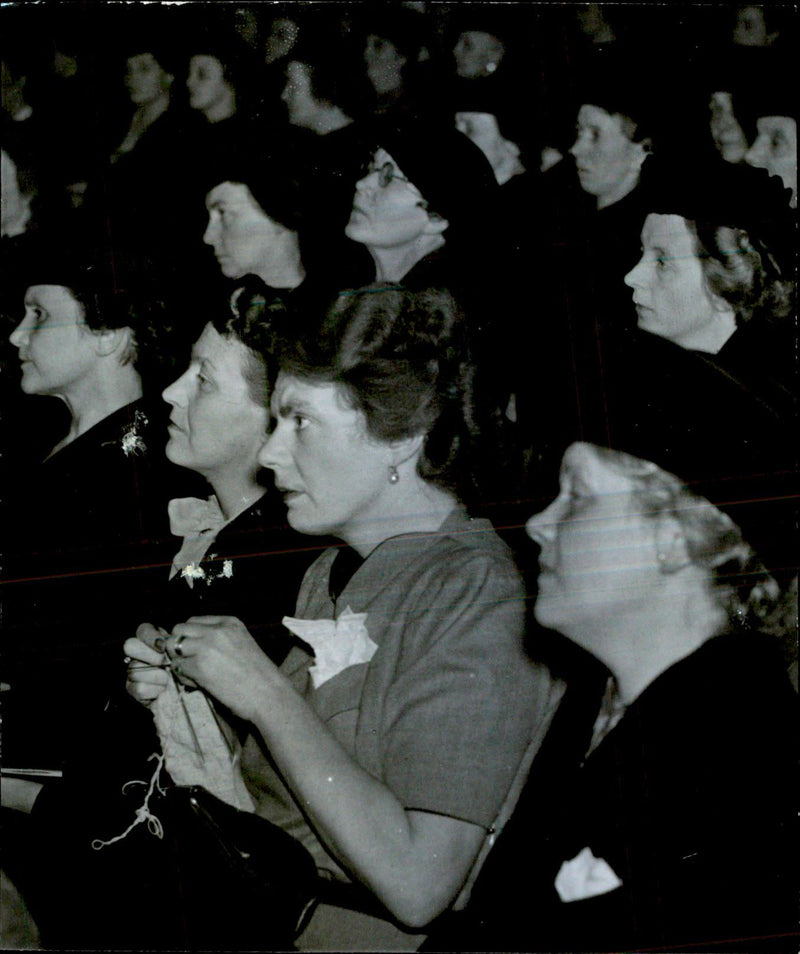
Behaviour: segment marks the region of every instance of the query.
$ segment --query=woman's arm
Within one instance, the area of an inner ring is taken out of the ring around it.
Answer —
[[[398,920],[411,927],[422,927],[447,907],[457,894],[486,834],[481,826],[431,812],[407,811],[392,791],[357,764],[283,675],[260,650],[242,623],[230,617],[199,617],[177,626],[165,646],[182,674],[197,682],[238,716],[254,724],[297,801],[326,847],[354,877],[366,885]],[[140,631],[140,637],[152,645],[152,633]]]

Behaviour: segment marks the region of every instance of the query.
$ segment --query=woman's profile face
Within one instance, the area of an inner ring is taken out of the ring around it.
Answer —
[[[366,67],[366,74],[376,93],[380,95],[389,93],[402,87],[403,81],[403,68],[407,62],[405,58],[388,38],[370,34],[367,38],[363,54]]]
[[[369,171],[357,184],[351,215],[344,233],[351,239],[369,246],[381,248],[398,248],[413,242],[430,229],[431,219],[425,207],[424,198],[417,187],[406,177],[389,154],[380,147],[375,153]]]
[[[310,72],[307,65],[297,61],[290,61],[286,68],[286,82],[280,98],[286,105],[290,124],[300,127],[313,129],[315,121],[319,113],[319,103],[313,94]]]
[[[252,353],[236,338],[221,335],[208,323],[192,349],[189,365],[185,372],[163,392],[163,399],[172,406],[166,455],[172,462],[201,474],[213,484],[215,476],[224,476],[234,472],[247,476],[257,471],[257,456],[267,434],[269,418],[265,394],[263,403],[254,401],[245,372],[246,362]]]
[[[224,75],[224,68],[220,60],[213,56],[204,54],[192,56],[190,62],[187,83],[190,107],[202,111],[206,111],[221,101],[230,89],[229,85]]]
[[[260,463],[274,471],[276,485],[284,494],[290,525],[298,531],[315,535],[330,534],[349,542],[361,527],[368,526],[385,517],[384,500],[393,487],[389,482],[389,467],[393,463],[391,447],[368,435],[364,413],[349,406],[339,384],[313,382],[280,372],[272,399],[273,430],[259,456]]]
[[[744,159],[751,166],[765,169],[772,175],[780,177],[784,185],[792,190],[794,197],[797,193],[797,150],[796,119],[785,116],[765,116],[757,119],[757,137]]]
[[[21,389],[28,394],[65,396],[87,379],[98,365],[97,338],[86,324],[82,307],[67,288],[59,285],[35,285],[28,288],[25,295],[25,317],[10,336],[11,343],[18,349],[22,367]]]
[[[534,613],[539,624],[570,636],[584,631],[586,624],[607,622],[649,599],[653,581],[659,576],[653,522],[643,515],[634,495],[634,481],[615,461],[614,453],[581,442],[567,448],[561,467],[559,495],[551,505],[528,520],[527,533],[541,546],[538,591]]]
[[[669,214],[649,214],[646,219],[641,235],[642,257],[633,270],[626,275],[624,281],[633,291],[633,301],[637,311],[639,328],[667,339],[689,349],[719,317],[726,307],[708,288],[697,252],[696,239],[685,219],[681,216]]]
[[[168,91],[174,78],[164,70],[151,53],[141,53],[128,58],[126,62],[125,84],[132,102],[138,106],[142,106],[155,101]]]
[[[475,30],[470,30],[461,32],[453,50],[457,75],[462,78],[470,79],[486,75],[495,71],[503,55],[503,46],[500,40],[487,32]]]
[[[598,106],[584,103],[578,112],[576,140],[569,151],[574,158],[581,188],[587,193],[597,198],[599,207],[610,204],[627,194],[637,184],[641,167],[647,153],[644,144],[632,141],[626,130],[622,116],[610,113]]]
[[[710,111],[710,128],[716,149],[725,161],[735,163],[741,162],[748,150],[748,141],[734,113],[731,93],[726,91],[716,91],[711,96],[709,105]]]

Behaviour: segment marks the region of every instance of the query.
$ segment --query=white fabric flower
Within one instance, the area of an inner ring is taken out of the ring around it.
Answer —
[[[569,902],[586,899],[608,893],[620,887],[623,883],[610,866],[604,859],[595,857],[590,848],[586,847],[574,858],[563,863],[555,879],[555,887],[562,901]]]
[[[284,617],[282,623],[293,633],[312,646],[315,654],[315,664],[308,668],[314,687],[318,688],[330,679],[349,667],[370,661],[378,647],[370,638],[365,623],[367,613],[356,613],[348,606],[337,620],[308,620]]]

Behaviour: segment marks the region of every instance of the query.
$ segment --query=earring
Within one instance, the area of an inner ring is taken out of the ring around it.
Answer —
[[[389,484],[397,484],[400,478],[397,470],[394,465],[390,465],[389,470]]]
[[[666,563],[667,557],[665,553],[659,551],[657,554],[657,560],[659,564],[663,566]]]
[[[491,74],[495,72],[497,68],[497,64],[491,60],[490,62],[486,63],[485,69],[486,73]]]

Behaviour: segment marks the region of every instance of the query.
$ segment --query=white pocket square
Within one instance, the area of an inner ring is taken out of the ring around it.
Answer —
[[[555,887],[562,901],[569,902],[586,899],[611,892],[622,885],[622,881],[604,859],[595,857],[590,848],[586,847],[573,859],[563,862],[555,880]]]
[[[309,667],[309,674],[316,689],[345,669],[358,664],[369,662],[378,647],[370,638],[365,623],[367,613],[353,613],[349,605],[337,620],[308,620],[284,617],[282,623],[293,633],[312,646],[315,654],[315,663]]]

